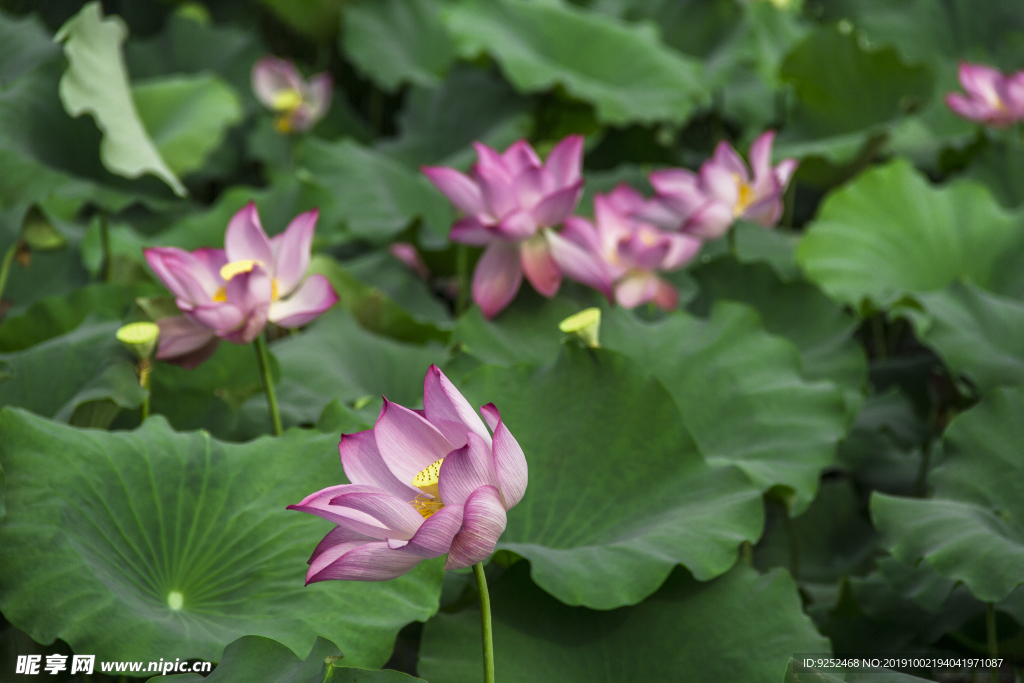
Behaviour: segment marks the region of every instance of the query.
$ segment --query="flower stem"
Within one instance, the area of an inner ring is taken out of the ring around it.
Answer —
[[[988,602],[986,612],[986,629],[988,657],[993,660],[998,657],[998,644],[996,628],[996,620],[995,616],[994,603]],[[998,683],[999,677],[999,668],[991,661],[990,672],[992,683]]]
[[[262,332],[254,341],[259,366],[263,381],[265,392],[267,397],[274,435],[279,437],[282,433],[282,428],[273,383],[273,379],[270,371],[269,356],[264,335]]]
[[[478,563],[473,566],[473,570],[477,583],[480,596],[484,671],[484,683],[494,683],[495,679],[494,670],[494,661],[489,594],[484,569],[482,563]]]
[[[732,226],[727,233],[727,239],[730,255],[738,260],[736,230],[735,226]]]
[[[146,395],[142,404],[141,411],[141,422],[144,423],[149,416],[150,408],[150,399],[149,380],[152,367],[148,357],[139,362],[139,376],[140,386],[146,391]]]
[[[0,267],[0,298],[1,300],[9,274],[11,265],[13,262],[18,247],[18,243],[14,242],[7,251]]]

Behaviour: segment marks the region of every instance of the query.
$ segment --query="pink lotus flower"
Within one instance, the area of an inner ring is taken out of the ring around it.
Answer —
[[[474,143],[479,158],[468,176],[454,169],[443,167],[423,167],[423,172],[466,216],[454,224],[449,237],[455,242],[487,247],[475,270],[472,288],[473,298],[488,318],[493,317],[512,301],[518,291],[524,275],[538,292],[551,298],[559,289],[563,275],[611,295],[610,282],[602,264],[592,255],[550,229],[565,221],[575,209],[582,191],[581,171],[583,138],[573,134],[558,144],[543,164],[527,141],[517,141],[502,154],[480,143]]]
[[[619,305],[630,308],[652,301],[665,310],[673,310],[678,307],[679,295],[674,286],[658,277],[657,272],[677,269],[692,260],[700,250],[702,241],[689,235],[665,232],[650,224],[632,217],[648,203],[637,191],[626,185],[619,185],[608,195],[597,195],[594,199],[596,226],[584,218],[572,217],[567,220],[563,235],[600,256],[604,260],[614,284],[615,298]]]
[[[318,74],[305,81],[293,63],[273,56],[267,56],[256,62],[253,67],[251,77],[253,91],[259,101],[276,114],[275,127],[281,133],[301,132],[309,129],[322,119],[330,107],[332,88],[332,79],[328,73]]]
[[[798,164],[795,159],[785,159],[773,168],[771,164],[771,150],[775,132],[768,131],[757,138],[750,147],[750,155],[753,178],[743,160],[727,142],[720,142],[712,158],[704,163],[698,173],[683,169],[666,169],[650,173],[650,181],[656,191],[655,200],[640,214],[646,219],[666,229],[679,230],[707,240],[716,239],[724,234],[738,217],[770,227],[777,223],[782,213],[782,196]]]
[[[240,344],[252,342],[269,321],[291,328],[303,326],[331,307],[339,299],[324,275],[313,275],[304,280],[310,260],[311,245],[318,213],[316,209],[301,214],[292,220],[285,231],[270,240],[263,231],[255,204],[251,202],[234,215],[227,228],[224,249],[201,248],[191,253],[177,248],[151,248],[144,251],[148,264],[176,298],[176,304],[184,315],[157,320],[161,332],[157,357],[192,368],[203,362],[213,353],[221,339]]]
[[[424,411],[414,411],[386,401],[373,429],[342,437],[339,449],[344,472],[351,483],[325,488],[289,508],[323,517],[337,525],[313,551],[305,583],[327,580],[387,580],[406,573],[422,560],[447,554],[446,569],[466,568],[488,558],[506,525],[506,512],[520,501],[527,487],[528,471],[524,453],[491,403],[480,409],[492,434],[459,391],[435,365],[430,367],[424,381]]]
[[[1024,70],[1007,76],[999,71],[984,65],[961,63],[958,70],[958,78],[967,94],[953,93],[946,94],[946,103],[956,113],[965,118],[1003,128],[1019,120],[1024,120]]]

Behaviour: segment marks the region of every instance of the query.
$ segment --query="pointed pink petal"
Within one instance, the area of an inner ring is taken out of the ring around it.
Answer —
[[[756,202],[747,208],[742,215],[743,219],[758,223],[765,227],[773,227],[778,221],[782,214],[783,206],[780,194],[777,192]]]
[[[442,464],[439,475],[439,490],[441,498],[445,505],[452,504],[459,505],[464,504],[473,492],[482,486],[492,486],[497,488],[499,484],[490,445],[474,433],[469,433],[467,445],[449,454]]]
[[[272,270],[274,262],[273,253],[270,243],[261,225],[256,206],[251,200],[247,205],[238,211],[232,218],[227,228],[225,236],[225,252],[229,262],[248,260],[258,261],[274,276]]]
[[[418,473],[437,460],[443,458],[453,449],[451,445],[438,430],[425,419],[415,412],[389,401],[385,398],[383,408],[373,430],[378,450],[387,466],[400,482],[411,483]]]
[[[678,308],[679,304],[679,294],[676,288],[671,284],[658,277],[657,290],[653,300],[662,310],[668,311],[672,311]]]
[[[475,171],[484,168],[490,171],[497,171],[505,175],[506,177],[511,178],[512,171],[509,167],[502,155],[487,145],[476,140],[472,144],[477,154],[478,160],[474,167]]]
[[[693,213],[693,209],[682,207],[676,199],[661,195],[657,195],[638,212],[635,217],[665,230],[676,231],[680,230],[689,216]],[[701,198],[702,204],[708,200]]]
[[[303,512],[320,517],[359,534],[382,540],[389,537],[401,535],[386,527],[370,514],[351,508],[331,504],[332,500],[346,493],[376,492],[382,495],[388,495],[385,491],[370,486],[347,484],[329,487],[308,496],[297,504],[287,506],[287,509]]]
[[[482,486],[471,494],[464,505],[463,518],[463,528],[454,539],[445,565],[445,569],[456,569],[471,566],[488,558],[494,550],[497,542],[507,523],[506,514],[498,490],[492,486]]]
[[[973,97],[992,104],[998,99],[998,84],[1005,78],[1000,71],[984,65],[976,64],[961,63],[958,69],[958,77],[965,90]]]
[[[611,192],[604,196],[603,200],[607,202],[617,211],[628,216],[634,215],[638,211],[642,210],[647,200],[636,190],[630,186],[624,183],[619,183]]]
[[[302,90],[302,78],[295,66],[291,62],[272,56],[268,56],[259,60],[254,64],[251,74],[252,88],[258,100],[265,106],[272,109],[275,102],[276,95],[285,89]]]
[[[717,201],[709,201],[692,215],[683,226],[683,232],[690,234],[704,240],[712,240],[720,237],[727,232],[734,220],[732,208]]]
[[[775,131],[769,130],[755,139],[750,148],[750,160],[754,178],[753,184],[756,186],[768,178],[772,177],[771,159],[773,142],[775,137]]]
[[[736,205],[739,199],[739,189],[734,174],[719,166],[706,163],[700,170],[701,187],[706,195],[711,199],[725,205],[731,209]]]
[[[596,254],[602,251],[600,238],[596,227],[589,221],[583,218],[577,216],[573,216],[566,220],[563,228],[559,234],[565,239],[574,243],[587,250]]]
[[[694,259],[700,251],[703,243],[701,240],[692,236],[683,234],[669,234],[670,246],[669,251],[660,265],[660,269],[667,271],[676,269],[688,263]]]
[[[379,539],[365,535],[345,527],[335,526],[320,542],[316,547],[306,564],[311,564],[321,555],[326,551],[337,546],[344,544],[350,545],[345,551],[359,545]]]
[[[652,273],[644,271],[634,271],[616,283],[615,288],[615,296],[617,303],[625,308],[631,309],[648,302],[654,298],[657,292],[657,277]]]
[[[406,242],[396,242],[388,245],[388,252],[402,263],[422,279],[426,280],[430,278],[431,274],[428,268],[414,245]]]
[[[218,336],[234,343],[245,344],[251,343],[265,327],[271,303],[272,288],[271,279],[263,268],[257,265],[251,271],[239,274],[226,283],[225,287],[227,302],[223,306],[224,310],[222,317],[225,323],[231,318],[226,309],[235,308],[238,312],[241,319],[234,327],[226,325],[216,328]],[[192,315],[198,315],[200,308],[193,310]]]
[[[156,356],[160,360],[176,363],[188,369],[196,367],[209,358],[216,349],[219,343],[212,330],[199,325],[183,316],[172,316],[158,320],[156,324],[160,327],[159,345]]]
[[[330,500],[330,506],[352,509],[369,515],[383,527],[391,531],[388,537],[407,540],[416,532],[423,521],[423,517],[408,501],[381,490],[369,492],[344,492]]]
[[[418,564],[421,559],[404,548],[398,549],[390,549],[386,541],[380,541],[360,545],[349,550],[336,559],[331,557],[330,553],[325,553],[312,564],[307,574],[306,584],[327,580],[346,580],[381,581],[393,579],[406,573]],[[328,558],[334,561],[327,563]]]
[[[605,265],[599,256],[588,251],[576,244],[565,239],[553,231],[545,231],[551,255],[562,274],[580,283],[593,288],[604,294],[610,300],[612,296],[612,288],[609,274]]]
[[[957,114],[965,118],[976,121],[987,121],[995,112],[994,108],[984,103],[969,98],[959,93],[951,93],[946,95],[945,99],[947,106]]]
[[[377,487],[405,501],[412,501],[421,491],[398,479],[386,464],[377,448],[373,429],[353,434],[342,434],[339,446],[339,452],[343,469],[347,478],[354,484],[358,484]]]
[[[495,430],[498,424],[501,420],[500,413],[492,402],[481,407],[480,411],[483,416],[485,421],[492,431]]]
[[[497,239],[495,232],[481,223],[477,218],[471,216],[459,220],[453,225],[449,234],[449,239],[456,242],[476,246],[487,246]]]
[[[223,249],[204,247],[191,252],[192,257],[202,264],[210,275],[211,282],[221,283],[220,271],[227,262],[226,254]]]
[[[216,302],[194,307],[187,312],[187,317],[196,324],[207,328],[221,336],[239,328],[245,322],[245,315],[239,307],[228,303]]]
[[[793,175],[798,167],[799,163],[796,159],[787,158],[782,160],[774,169],[774,177],[780,189],[780,194],[784,193]]]
[[[269,319],[282,327],[291,328],[300,327],[307,324],[333,306],[338,300],[338,296],[325,276],[318,274],[313,274],[288,299],[276,301],[270,305],[269,314]]]
[[[570,135],[557,144],[548,155],[545,166],[553,177],[558,187],[562,187],[574,184],[581,180],[581,173],[584,139],[582,135]]]
[[[318,217],[318,208],[297,215],[289,224],[285,231],[270,240],[274,256],[273,266],[268,268],[278,280],[278,293],[281,298],[287,297],[300,283],[305,275],[310,262],[312,241]]]
[[[497,425],[494,429],[493,452],[494,465],[499,484],[499,490],[506,510],[511,509],[520,501],[525,493],[528,483],[528,467],[524,452],[514,437],[500,419],[500,415],[495,408],[494,412],[497,416]]]
[[[705,163],[704,167],[711,167],[719,169],[730,175],[735,174],[739,176],[742,181],[749,182],[750,178],[746,165],[734,148],[727,141],[722,141],[716,147],[712,159]]]
[[[672,194],[690,192],[697,192],[698,176],[692,171],[685,169],[670,168],[654,171],[649,174],[648,178],[655,191],[662,194]]]
[[[490,447],[491,437],[481,419],[461,393],[436,365],[431,365],[426,374],[424,381],[423,401],[426,420],[435,426],[454,448],[460,448],[467,443],[467,432],[474,432]]]
[[[555,295],[560,287],[562,276],[558,266],[552,257],[547,240],[544,234],[539,234],[522,243],[520,253],[523,272],[535,290],[542,295],[549,298]]]
[[[473,299],[480,307],[485,317],[492,318],[512,301],[519,289],[522,279],[522,271],[520,261],[520,248],[518,244],[499,241],[489,245],[476,265],[472,287]]]
[[[462,527],[464,510],[462,505],[446,505],[426,519],[415,534],[409,541],[407,547],[409,552],[423,558],[429,558],[438,557],[447,553],[455,537]]]
[[[582,179],[564,188],[547,196],[534,207],[531,212],[536,224],[541,227],[551,227],[559,225],[569,217],[575,209],[582,194]]]
[[[307,99],[306,126],[311,127],[321,120],[326,114],[330,108],[333,83],[331,76],[325,72],[311,77],[305,90]]]
[[[513,174],[519,174],[523,169],[541,167],[541,163],[540,159],[530,144],[525,140],[518,140],[509,147],[501,156],[503,162],[506,168]]]
[[[470,178],[464,174],[454,169],[446,167],[429,167],[425,166],[420,169],[431,183],[435,185],[452,203],[459,210],[469,215],[473,215],[484,212],[485,208],[481,191],[478,185]]]
[[[505,216],[499,224],[494,229],[495,234],[509,241],[519,241],[528,239],[535,235],[537,231],[537,225],[531,213],[523,209],[516,209]]]
[[[204,261],[181,249],[169,247],[144,249],[145,259],[158,277],[176,298],[182,299],[191,304],[209,303],[221,283],[213,277]]]
[[[478,164],[473,169],[475,179],[480,190],[486,212],[499,220],[517,208],[516,196],[513,177],[502,167]]]
[[[521,171],[515,178],[513,185],[517,205],[522,209],[529,209],[533,207],[540,201],[544,194],[552,189],[554,184],[549,172],[539,167],[530,167]]]

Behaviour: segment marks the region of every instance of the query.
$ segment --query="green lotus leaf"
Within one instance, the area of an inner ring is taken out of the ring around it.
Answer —
[[[0,355],[9,367],[11,378],[0,384],[0,406],[18,406],[40,415],[87,426],[107,427],[122,407],[132,409],[140,406],[146,393],[139,385],[134,369],[135,362],[116,340],[115,333],[121,323],[88,320],[76,329],[25,349]],[[78,413],[87,403],[108,402],[111,407],[100,416]]]
[[[475,407],[493,401],[526,454],[531,478],[525,498],[508,513],[508,526],[497,546],[530,559],[533,581],[566,604],[608,609],[641,601],[660,587],[676,563],[684,564],[702,581],[723,573],[736,562],[738,544],[760,536],[763,514],[758,488],[736,467],[709,467],[700,455],[667,391],[639,365],[620,354],[604,350],[585,350],[568,343],[554,363],[545,366],[481,367],[456,383]]]
[[[297,161],[304,176],[333,196],[338,213],[351,235],[384,244],[419,218],[437,238],[446,235],[452,222],[452,212],[446,199],[423,176],[381,153],[348,140],[334,142],[306,139],[297,149]]]
[[[286,425],[315,424],[327,405],[335,398],[348,405],[369,397],[377,400],[382,395],[401,405],[414,406],[422,401],[424,375],[431,364],[441,364],[449,356],[445,348],[436,342],[420,345],[401,342],[366,331],[346,311],[335,309],[320,317],[303,333],[280,340],[270,346],[280,368],[281,378],[277,391],[282,418]],[[268,417],[265,398],[258,395],[243,407],[243,417],[247,415],[259,433],[266,430]]]
[[[785,340],[765,333],[757,314],[747,306],[725,301],[715,303],[706,322],[679,312],[650,325],[618,309],[610,311],[602,319],[601,346],[625,353],[653,373],[671,393],[702,454],[712,464],[737,464],[764,490],[777,486],[794,515],[804,511],[817,492],[820,472],[833,461],[838,441],[845,435],[848,411],[843,391],[831,382],[811,382],[803,378],[798,350]]]
[[[436,88],[416,87],[410,89],[406,105],[398,119],[400,134],[395,139],[379,142],[377,148],[414,168],[424,165],[442,165],[466,168],[474,161],[476,156],[471,144],[477,140],[502,151],[516,140],[528,136],[532,124],[529,99],[519,95],[497,75],[466,64],[458,64],[452,68],[444,82]]]
[[[226,646],[223,657],[211,674],[205,677],[195,674],[160,676],[150,679],[151,683],[166,681],[170,683],[200,683],[205,680],[211,683],[323,683],[327,681],[342,683],[411,683],[422,680],[397,671],[356,669],[343,666],[345,662],[339,649],[327,640],[318,638],[306,660],[301,660],[287,647],[271,639],[258,636],[245,636]]]
[[[955,372],[968,376],[980,390],[985,391],[996,386],[1010,386],[1024,383],[1024,305],[1019,301],[988,292],[968,282],[952,284],[944,290],[916,295],[915,300],[922,310],[915,305],[897,308],[893,313],[907,316],[913,323],[918,337],[939,354],[945,365]]]
[[[493,55],[510,81],[522,92],[546,91],[559,84],[572,96],[593,105],[599,121],[611,124],[667,122],[684,123],[696,108],[708,102],[709,92],[703,81],[699,62],[674,51],[663,44],[649,25],[632,24],[564,4],[501,0],[497,2],[463,1],[447,11],[443,18],[461,56],[472,58],[484,51]]]
[[[181,197],[187,194],[185,187],[163,159],[147,132],[134,103],[121,46],[127,36],[127,27],[119,17],[104,19],[99,2],[91,2],[65,24],[55,37],[63,43],[69,67],[61,81],[60,96],[69,114],[76,117],[84,113],[91,114],[104,135],[100,150],[103,162],[109,170],[129,178],[135,178],[147,173],[155,175],[165,182]]]
[[[328,256],[316,256],[312,259],[309,272],[321,274],[328,278],[339,297],[339,306],[351,314],[366,330],[402,341],[420,344],[431,341],[448,342],[450,335],[447,320],[443,326],[437,320],[438,316],[427,317],[424,313],[429,311],[404,308],[382,289],[360,281],[344,266]],[[416,299],[421,301],[428,294],[418,285],[412,290]],[[404,300],[410,292],[395,291]]]
[[[683,570],[676,570],[656,595],[638,605],[609,611],[597,611],[561,604],[530,583],[524,563],[517,563],[491,586],[496,671],[509,680],[561,683],[679,680],[680,672],[699,672],[699,679],[773,683],[780,681],[794,652],[830,653],[831,647],[802,612],[796,585],[783,569],[761,575],[744,563],[709,583],[697,582]],[[479,609],[476,604],[453,614],[438,614],[424,629],[419,673],[432,683],[468,683],[482,679]]]
[[[963,582],[980,601],[999,602],[1024,581],[1024,423],[1019,418],[1024,407],[1024,389],[1018,387],[991,390],[977,406],[959,416],[950,424],[945,436],[947,454],[945,461],[931,472],[932,495],[926,499],[901,498],[875,493],[871,505],[873,519],[885,543],[897,560],[912,565],[924,557],[942,577]]]
[[[210,154],[224,139],[227,129],[241,120],[242,110],[238,97],[231,87],[215,76],[203,74],[192,76],[181,75],[145,81],[132,87],[132,95],[140,118],[162,158],[174,173],[182,174],[200,170]]]
[[[440,0],[363,0],[347,4],[344,11],[342,47],[356,65],[388,91],[394,91],[405,82],[427,87],[439,86],[444,72],[455,59],[452,43],[438,16],[442,7]]]
[[[47,297],[34,303],[23,313],[5,318],[0,326],[0,352],[8,353],[28,348],[36,344],[71,331],[77,327],[89,316],[120,320],[128,310],[135,298],[150,288],[134,288],[105,283],[97,283],[84,286],[64,296]]]
[[[866,380],[867,361],[863,348],[851,337],[861,323],[857,318],[832,301],[813,285],[803,280],[784,282],[771,267],[764,263],[742,264],[731,258],[719,258],[693,269],[691,273],[701,286],[700,296],[688,306],[691,311],[706,315],[713,301],[730,300],[742,302],[756,309],[767,331],[787,339],[797,347],[801,355],[802,374],[809,380],[831,380],[858,396],[862,393]]]
[[[28,73],[40,64],[54,59],[59,52],[42,23],[37,17],[29,15],[23,18],[15,18],[0,10],[0,84],[5,85]]]
[[[43,644],[60,637],[77,652],[93,653],[105,660],[201,659],[218,662],[228,644],[246,634],[276,639],[301,658],[307,656],[318,635],[339,645],[351,666],[378,667],[389,657],[397,631],[410,621],[427,619],[438,607],[441,567],[432,561],[389,583],[329,582],[303,587],[306,560],[331,524],[284,509],[317,489],[344,481],[337,455],[337,436],[292,430],[280,438],[265,438],[243,445],[222,444],[203,432],[177,433],[158,415],[134,432],[108,433],[73,429],[11,408],[0,414],[0,462],[7,477],[7,515],[0,526],[0,608],[7,619]]]
[[[810,34],[788,54],[781,66],[781,78],[793,84],[796,100],[793,123],[779,136],[776,153],[780,156],[794,156],[813,151],[805,147],[809,141],[818,147],[813,152],[835,163],[848,162],[872,134],[885,130],[888,124],[910,108],[918,107],[931,97],[933,79],[927,66],[907,66],[893,48],[865,49],[851,30],[843,34],[837,27],[822,27]]]
[[[854,181],[827,197],[797,250],[797,260],[808,276],[833,298],[856,307],[888,307],[907,294],[939,290],[956,281],[968,278],[987,290],[1013,295],[1024,294],[1024,214],[1008,214],[983,187],[968,181],[954,182],[943,188],[934,187],[902,159],[865,172]]]

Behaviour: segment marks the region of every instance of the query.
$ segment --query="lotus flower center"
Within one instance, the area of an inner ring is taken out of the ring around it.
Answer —
[[[414,477],[410,484],[424,492],[409,503],[426,519],[444,507],[439,492],[439,474],[444,458],[441,458],[427,466]]]
[[[288,88],[275,93],[272,104],[272,108],[276,111],[281,112],[291,113],[301,106],[303,99],[302,94],[297,90],[293,88]]]
[[[265,267],[262,261],[251,259],[228,262],[220,269],[219,274],[226,283],[234,277],[240,274],[251,272],[256,266]],[[271,278],[271,300],[276,302],[279,298],[279,282],[277,278]],[[218,288],[213,297],[214,302],[227,302],[226,288],[222,286]]]
[[[736,183],[738,195],[736,204],[733,211],[734,216],[740,216],[753,202],[755,198],[755,194],[750,184],[744,181],[739,174],[733,173],[734,182]]]

